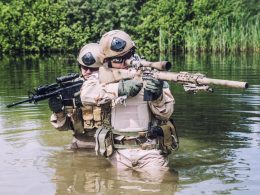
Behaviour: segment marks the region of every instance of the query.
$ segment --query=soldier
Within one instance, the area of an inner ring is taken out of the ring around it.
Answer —
[[[148,171],[157,175],[163,170],[168,170],[168,163],[167,156],[170,152],[170,149],[175,149],[176,146],[172,138],[174,127],[168,120],[173,112],[174,100],[167,83],[154,79],[147,80],[145,87],[143,87],[143,81],[131,80],[122,80],[119,82],[105,85],[99,85],[96,83],[95,87],[89,85],[87,80],[83,85],[81,96],[82,104],[84,105],[90,102],[98,104],[102,104],[108,100],[113,100],[111,124],[112,126],[114,146],[115,150],[110,156],[106,155],[112,164],[119,169],[131,169],[143,171]],[[128,34],[119,30],[112,30],[101,37],[100,44],[103,52],[104,58],[103,62],[109,67],[121,69],[127,69],[125,60],[131,58],[135,51],[135,45]],[[154,94],[156,98],[152,101],[143,101],[144,93],[144,89]],[[96,144],[103,142],[99,138],[99,134],[96,134]],[[125,99],[125,104],[118,103],[120,99]],[[96,149],[101,148],[97,145]]]
[[[94,149],[95,145],[95,141],[94,136],[95,131],[100,125],[100,121],[98,116],[100,109],[94,105],[86,105],[86,107],[72,107],[67,106],[65,107],[61,104],[59,104],[60,101],[58,97],[49,99],[49,106],[53,113],[50,120],[52,125],[60,131],[73,130],[73,135],[74,137],[70,148],[73,149],[79,148]],[[98,79],[98,68],[102,65],[100,60],[101,56],[100,48],[99,44],[95,43],[91,43],[85,45],[80,51],[77,60],[82,75],[79,79],[88,80],[86,79],[93,80]],[[93,114],[93,110],[96,112]]]

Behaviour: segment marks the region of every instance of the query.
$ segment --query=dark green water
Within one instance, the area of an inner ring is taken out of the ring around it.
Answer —
[[[1,149],[0,158],[0,194],[7,194],[128,194],[255,194],[260,190],[260,173],[260,55],[222,56],[190,56],[173,58],[174,66],[172,71],[178,71],[201,72],[212,78],[247,81],[251,85],[247,90],[233,89],[216,86],[214,93],[202,93],[194,95],[186,94],[181,86],[176,84],[171,84],[171,89],[176,101],[174,116],[180,138],[180,150],[170,156],[170,164],[172,171],[161,181],[133,172],[118,172],[109,165],[106,160],[86,151],[71,151],[66,148],[70,143],[72,138],[71,132],[58,132],[49,124],[49,118],[51,113],[48,109],[47,102],[43,101],[35,105],[28,103],[8,109],[4,106],[9,103],[27,98],[27,90],[42,84],[54,82],[56,77],[65,74],[79,71],[75,65],[75,56],[64,55],[41,57],[37,56],[17,57],[0,56],[0,106],[1,110],[0,117],[0,145]]]

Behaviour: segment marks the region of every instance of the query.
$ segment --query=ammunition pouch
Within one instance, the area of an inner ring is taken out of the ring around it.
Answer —
[[[82,107],[82,112],[84,123],[84,129],[93,129],[94,127],[97,128],[102,127],[100,126],[104,124],[109,125],[111,120],[111,111],[110,113],[111,108],[110,103],[105,104],[100,106],[93,105],[89,105]]]
[[[95,123],[94,118],[93,107],[95,106],[88,105],[83,107],[82,108],[82,112],[84,123],[84,129],[91,129],[95,127]]]
[[[112,155],[114,150],[113,134],[111,130],[104,127],[100,127],[96,130],[95,139],[96,144],[95,146],[95,150],[97,155],[99,154],[103,156],[108,157]]]

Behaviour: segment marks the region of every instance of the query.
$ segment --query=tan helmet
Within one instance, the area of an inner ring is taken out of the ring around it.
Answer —
[[[118,56],[122,56],[127,53],[133,48],[135,47],[135,45],[131,38],[128,34],[123,31],[119,30],[113,30],[106,33],[101,37],[100,41],[100,45],[102,49],[104,56],[105,59],[110,58],[116,57]]]
[[[83,47],[82,48],[79,53],[77,60],[80,65],[90,68],[97,68],[102,66],[102,64],[101,62],[103,58],[100,45],[97,43],[90,43],[88,44],[87,44]]]

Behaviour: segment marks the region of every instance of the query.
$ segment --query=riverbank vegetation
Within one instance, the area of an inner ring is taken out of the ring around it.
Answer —
[[[160,55],[162,60],[176,51],[189,52],[218,52],[222,53],[235,52],[260,52],[260,5],[259,0],[172,0],[120,0],[116,1],[108,0],[97,1],[93,0],[88,1],[74,0],[40,0],[36,1],[30,0],[5,0],[0,2],[0,52],[12,53],[15,52],[21,53],[34,52],[38,53],[76,51],[85,43],[98,41],[104,32],[114,29],[120,29],[124,30],[130,34],[136,42],[139,52],[143,55],[151,57]]]

